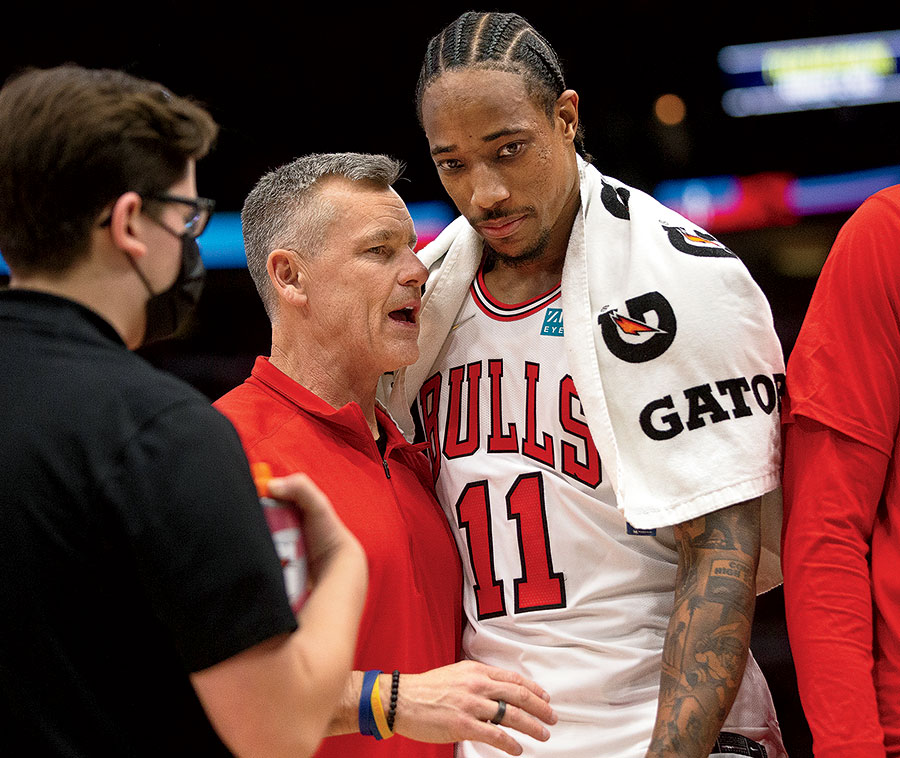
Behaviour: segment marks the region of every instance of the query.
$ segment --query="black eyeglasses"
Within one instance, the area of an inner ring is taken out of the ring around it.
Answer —
[[[163,203],[178,203],[188,206],[193,209],[193,215],[185,220],[183,232],[179,233],[164,227],[177,236],[187,233],[190,237],[195,239],[201,235],[209,221],[215,209],[215,200],[200,197],[190,198],[162,193],[148,193],[140,195],[144,200]]]

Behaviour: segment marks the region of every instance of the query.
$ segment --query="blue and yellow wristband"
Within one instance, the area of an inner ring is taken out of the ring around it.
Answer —
[[[358,710],[359,730],[361,734],[375,737],[376,741],[393,737],[393,731],[384,712],[380,692],[379,682],[380,670],[365,671]]]

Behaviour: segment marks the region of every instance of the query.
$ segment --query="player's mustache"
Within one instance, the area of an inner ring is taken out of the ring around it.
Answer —
[[[486,211],[483,215],[477,218],[469,219],[471,225],[475,225],[485,222],[501,220],[501,219],[533,214],[536,209],[532,206],[526,206],[514,209],[499,209]]]

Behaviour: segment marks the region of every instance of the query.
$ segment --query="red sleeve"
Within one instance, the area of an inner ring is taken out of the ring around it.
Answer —
[[[788,423],[794,413],[811,418],[890,455],[893,449],[900,418],[900,186],[873,195],[851,218],[840,231],[821,273],[799,334],[788,361],[787,390],[784,418]]]
[[[813,736],[816,758],[857,758],[886,755],[873,680],[873,614],[869,559],[873,526],[900,420],[900,185],[873,195],[844,225],[825,263],[788,365],[785,410],[784,530],[782,555],[787,624],[801,698]]]
[[[868,559],[869,545],[888,461],[887,455],[809,419],[798,417],[786,428],[784,484],[785,531],[782,555],[787,626],[803,708],[814,739],[814,751],[817,758],[884,758],[885,750],[872,674],[873,660],[872,646],[873,632],[872,605]]]

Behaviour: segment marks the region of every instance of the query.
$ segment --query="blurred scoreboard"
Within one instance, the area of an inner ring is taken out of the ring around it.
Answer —
[[[722,97],[722,107],[729,116],[741,117],[900,101],[900,30],[747,44],[728,46],[719,51],[718,62],[726,81],[727,88]]]

